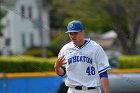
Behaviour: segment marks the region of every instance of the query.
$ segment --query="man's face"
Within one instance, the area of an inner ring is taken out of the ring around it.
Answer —
[[[71,40],[75,45],[80,46],[83,42],[84,32],[82,31],[80,32],[71,32],[70,31],[69,36]]]

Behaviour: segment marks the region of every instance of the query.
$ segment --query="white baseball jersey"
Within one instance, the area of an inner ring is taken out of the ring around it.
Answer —
[[[67,62],[66,65],[64,65],[66,69],[66,73],[65,75],[66,77],[65,82],[66,86],[72,87],[75,86],[95,87],[100,86],[100,79],[99,74],[106,71],[110,69],[110,68],[109,64],[108,59],[104,51],[100,45],[93,41],[89,39],[85,39],[86,41],[82,46],[78,47],[73,44],[73,42],[68,43],[61,48],[63,49],[61,49],[58,57],[63,56],[64,54],[65,58],[65,62]]]

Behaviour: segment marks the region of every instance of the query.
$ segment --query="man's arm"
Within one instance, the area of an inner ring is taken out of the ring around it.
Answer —
[[[60,67],[55,67],[55,73],[56,71],[57,75],[61,75],[60,76],[64,74],[64,70]]]
[[[102,85],[104,93],[110,93],[109,86],[109,81],[107,77],[102,77],[101,80]]]
[[[106,70],[105,72],[99,74],[101,80],[102,86],[104,93],[110,93],[109,86],[108,74]]]

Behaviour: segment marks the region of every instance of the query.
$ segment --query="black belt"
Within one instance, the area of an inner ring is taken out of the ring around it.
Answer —
[[[84,90],[84,87],[80,86],[76,86],[75,89],[78,90]],[[96,87],[87,87],[86,89],[90,90],[91,89],[96,89]]]

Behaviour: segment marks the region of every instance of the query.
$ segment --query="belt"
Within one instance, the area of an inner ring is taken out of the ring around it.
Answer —
[[[96,89],[96,87],[88,87],[76,86],[75,89],[78,90],[86,90],[84,89],[88,90],[92,89]]]

